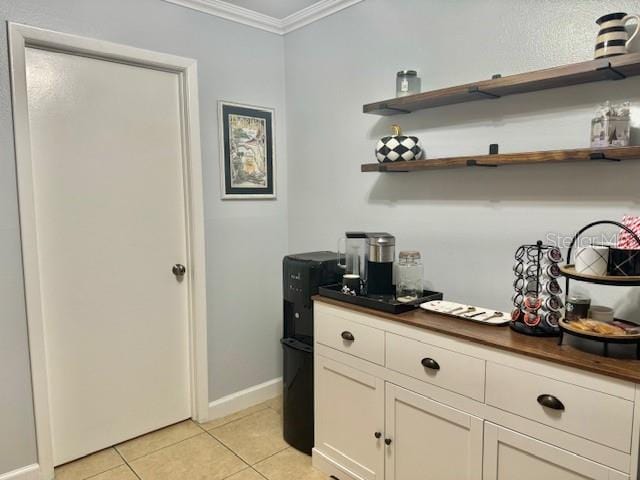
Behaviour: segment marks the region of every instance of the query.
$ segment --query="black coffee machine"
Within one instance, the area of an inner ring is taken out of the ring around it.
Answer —
[[[338,283],[341,277],[338,267],[336,252],[323,251],[286,256],[283,260],[284,333],[284,337],[281,341],[283,348],[283,432],[285,441],[293,447],[310,455],[314,444],[313,337],[313,304],[311,297],[318,293],[318,287]]]

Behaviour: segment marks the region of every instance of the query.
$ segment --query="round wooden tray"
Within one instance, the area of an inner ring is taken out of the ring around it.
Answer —
[[[584,274],[576,272],[574,264],[570,264],[559,267],[564,276],[575,280],[602,285],[623,286],[640,286],[640,276],[597,276]]]
[[[635,343],[640,342],[640,334],[616,335],[604,335],[594,332],[590,332],[577,329],[571,325],[571,322],[568,322],[563,319],[559,323],[559,327],[564,331],[570,334],[594,340],[615,343]],[[631,321],[626,323],[632,323]]]

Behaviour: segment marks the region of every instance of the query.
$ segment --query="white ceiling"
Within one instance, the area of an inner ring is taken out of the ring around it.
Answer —
[[[278,19],[282,19],[320,1],[321,0],[225,0],[226,2],[264,14]]]

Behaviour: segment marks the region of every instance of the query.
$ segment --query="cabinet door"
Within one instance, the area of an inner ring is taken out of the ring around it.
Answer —
[[[316,441],[315,448],[346,469],[364,480],[382,480],[384,465],[383,445],[384,419],[384,382],[373,376],[321,356],[316,356],[316,425]],[[380,438],[376,437],[378,431]]]
[[[482,420],[392,384],[386,383],[386,437],[392,441],[386,448],[386,480],[482,480],[483,424]]]
[[[523,435],[487,422],[485,426],[485,435],[484,480],[538,480],[542,479],[565,480],[629,480],[629,477],[571,453]]]

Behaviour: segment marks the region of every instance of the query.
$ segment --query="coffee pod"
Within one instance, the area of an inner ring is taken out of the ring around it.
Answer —
[[[545,310],[554,312],[558,312],[562,309],[563,305],[562,300],[557,296],[553,295],[545,298],[543,306]]]
[[[540,315],[541,320],[547,325],[552,328],[557,328],[561,317],[560,313],[553,311],[542,311]]]
[[[553,247],[545,251],[545,257],[550,261],[556,263],[558,263],[562,261],[562,254],[560,250],[556,247]]]
[[[524,299],[524,305],[527,310],[535,312],[536,311],[542,306],[542,299],[539,297],[535,295],[527,295]]]
[[[557,280],[555,279],[550,279],[544,283],[543,289],[547,294],[552,295],[557,295],[561,293],[562,291],[560,286]]]
[[[524,314],[523,320],[525,324],[531,327],[535,327],[539,325],[541,320],[541,316],[536,313],[534,313],[528,312]]]
[[[514,308],[511,313],[511,318],[513,322],[516,322],[521,320],[523,315],[523,313],[520,308]]]
[[[550,278],[556,278],[560,277],[561,273],[561,272],[560,268],[557,263],[552,263],[543,268],[543,274]]]

